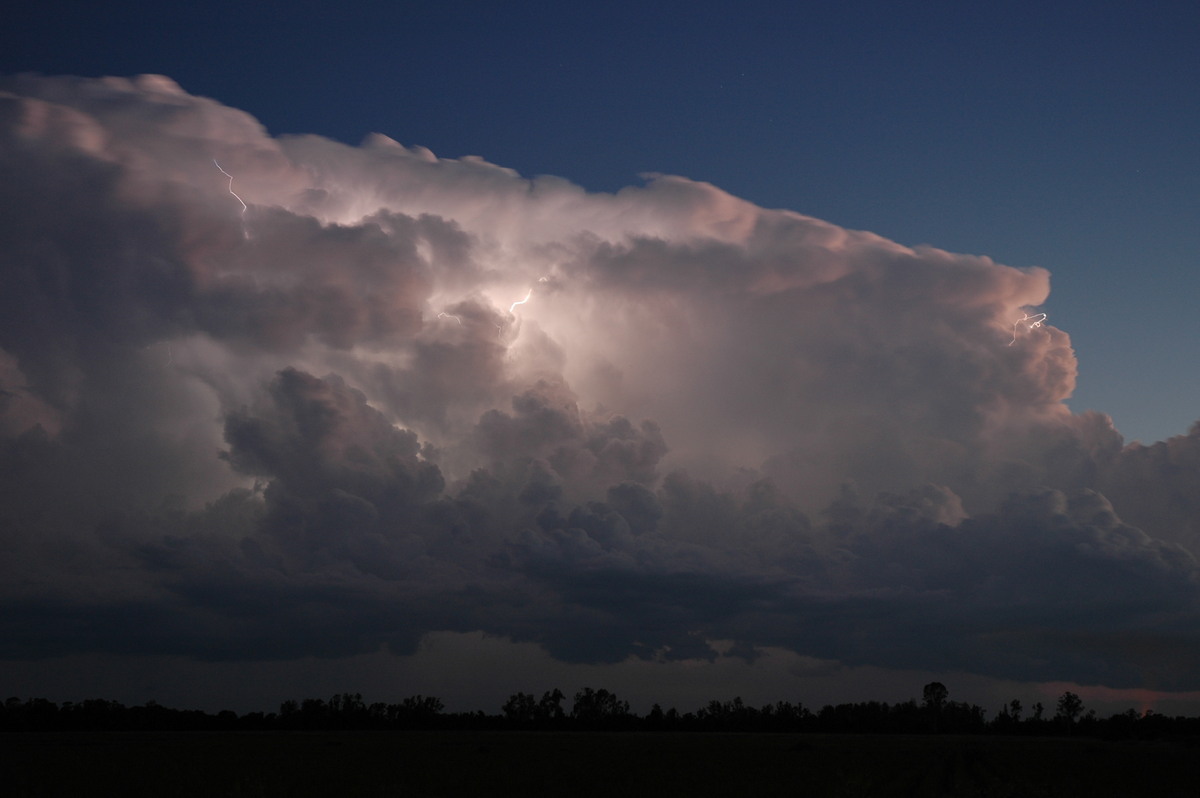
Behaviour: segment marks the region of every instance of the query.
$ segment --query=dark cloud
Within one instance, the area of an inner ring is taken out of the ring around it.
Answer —
[[[18,77],[0,82],[0,270],[0,524],[4,657],[22,659],[99,652],[241,661],[413,651],[429,632],[481,632],[536,644],[563,662],[755,661],[769,648],[854,665],[1185,690],[1197,685],[1200,428],[1150,447],[1126,446],[1106,415],[1068,411],[1077,365],[1065,331],[1016,323],[1049,295],[1048,272],[896,243],[792,213],[760,209],[706,184],[662,175],[612,195],[590,194],[557,178],[527,179],[475,157],[449,161],[376,135],[356,149],[315,137],[270,138],[252,118],[152,76],[131,80]]]
[[[1200,493],[1196,489],[1196,476],[1200,471],[1200,422],[1193,424],[1187,434],[1173,437],[1149,446],[1135,443],[1103,461],[1105,466],[1097,482],[1101,490],[1119,507],[1124,518],[1157,537],[1184,545],[1194,553],[1200,552]]]

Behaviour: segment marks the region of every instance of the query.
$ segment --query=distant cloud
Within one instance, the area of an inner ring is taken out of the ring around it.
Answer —
[[[0,491],[1,657],[30,658],[94,651],[255,660],[413,650],[427,632],[484,632],[536,643],[564,662],[752,658],[765,647],[854,665],[1200,690],[1200,506],[1200,428],[1152,447],[1126,446],[1106,415],[1068,411],[1077,366],[1068,335],[1051,324],[1014,332],[1014,322],[1048,298],[1050,274],[926,247],[914,249],[787,211],[764,210],[706,184],[664,175],[613,194],[591,194],[559,178],[528,179],[478,158],[446,159],[375,134],[357,149],[313,136],[272,139],[249,115],[188,94],[164,77],[95,80],[20,76],[0,83]],[[215,157],[249,207],[244,215]]]

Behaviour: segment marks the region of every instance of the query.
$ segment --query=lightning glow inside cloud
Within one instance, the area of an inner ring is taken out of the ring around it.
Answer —
[[[5,290],[0,298],[0,439],[6,467],[1,601],[37,611],[5,614],[2,657],[145,650],[224,660],[410,652],[428,633],[486,633],[536,645],[560,662],[716,660],[758,648],[864,667],[963,670],[998,678],[1200,689],[1200,580],[1200,427],[1154,447],[1126,446],[1106,416],[1066,408],[1078,374],[1068,335],[1024,310],[1047,302],[1050,273],[926,247],[913,248],[788,211],[762,209],[708,184],[666,175],[612,194],[593,194],[556,177],[529,179],[478,158],[446,159],[376,134],[355,148],[313,136],[272,138],[247,114],[186,93],[168,79],[16,78],[0,84],[0,191],[10,211],[0,225]],[[233,173],[256,207],[253,239],[243,236],[227,213]],[[507,306],[493,299],[535,284],[540,297],[507,326],[535,289]],[[937,627],[955,629],[954,640],[929,638]],[[231,182],[214,189],[213,163]]]

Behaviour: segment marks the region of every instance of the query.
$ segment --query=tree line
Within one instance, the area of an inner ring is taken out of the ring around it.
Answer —
[[[876,701],[827,705],[817,709],[785,701],[754,707],[738,697],[726,701],[712,700],[695,710],[682,713],[656,704],[643,716],[630,711],[629,703],[608,690],[586,687],[576,693],[568,710],[564,693],[557,688],[537,696],[518,691],[507,699],[497,715],[482,712],[446,713],[441,699],[418,694],[396,703],[366,703],[360,694],[340,693],[328,699],[285,700],[276,712],[251,712],[240,715],[229,710],[214,713],[167,708],[153,701],[129,708],[116,701],[97,699],[59,704],[40,698],[10,698],[0,706],[0,731],[315,731],[338,730],[480,730],[698,732],[778,732],[801,733],[1073,735],[1111,739],[1153,739],[1200,736],[1200,719],[1129,710],[1104,718],[1085,708],[1079,696],[1069,691],[1060,696],[1051,714],[1039,701],[1027,710],[1018,699],[1008,702],[989,721],[980,706],[951,700],[945,686],[935,681],[923,687],[921,702],[914,699],[894,704]]]

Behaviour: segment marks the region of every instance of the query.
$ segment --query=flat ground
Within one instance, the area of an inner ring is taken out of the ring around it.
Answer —
[[[1200,796],[1200,746],[1177,742],[1106,742],[1086,739],[985,737],[762,734],[438,732],[357,732],[177,733],[65,733],[0,735],[0,789],[8,796],[122,795],[135,796],[402,796],[642,796],[967,796]]]

